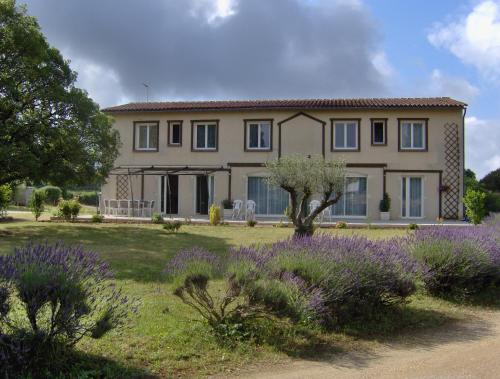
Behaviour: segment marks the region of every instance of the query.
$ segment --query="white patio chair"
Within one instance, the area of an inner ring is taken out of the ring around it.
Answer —
[[[118,215],[118,201],[113,199],[110,199],[109,202],[109,208],[108,208],[110,213],[108,214],[113,215]]]
[[[121,215],[128,215],[129,209],[129,200],[118,200],[118,214]]]
[[[128,216],[131,217],[135,217],[139,215],[139,209],[140,201],[138,200],[130,200],[129,203]]]
[[[243,201],[241,200],[234,200],[233,205],[232,215],[232,219],[240,219],[241,217],[241,212],[243,205]]]
[[[256,205],[255,201],[251,200],[247,200],[246,205],[246,209],[245,214],[246,220],[255,220]]]
[[[104,199],[104,213],[105,215],[110,214],[110,203],[109,205],[110,200],[108,199]]]
[[[152,203],[148,200],[145,200],[141,203],[143,203],[142,207],[141,216],[144,217],[151,217],[150,210],[150,203]]]
[[[155,200],[152,200],[150,203],[149,214],[150,218],[153,214],[155,205]]]

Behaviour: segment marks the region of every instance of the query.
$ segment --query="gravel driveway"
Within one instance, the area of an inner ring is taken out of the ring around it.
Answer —
[[[419,334],[409,343],[384,343],[380,348],[363,351],[356,351],[340,354],[329,361],[293,360],[271,367],[257,367],[238,374],[239,378],[293,379],[336,378],[400,378],[423,379],[438,378],[442,379],[481,378],[500,378],[500,311],[481,311],[466,321],[447,326],[437,331]]]

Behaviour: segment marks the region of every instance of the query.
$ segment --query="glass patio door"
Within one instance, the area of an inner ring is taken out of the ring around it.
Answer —
[[[402,217],[409,218],[419,218],[423,216],[423,182],[421,177],[402,177]]]
[[[272,215],[279,216],[283,215],[285,210],[289,204],[289,196],[287,192],[278,187],[271,186],[267,183],[267,179],[264,177],[248,177],[248,189],[247,196],[248,200],[253,200],[256,204],[256,215]]]

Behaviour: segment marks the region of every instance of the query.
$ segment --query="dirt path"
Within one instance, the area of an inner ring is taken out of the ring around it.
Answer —
[[[484,311],[466,321],[451,325],[436,331],[420,334],[408,342],[386,343],[375,349],[343,353],[327,360],[294,360],[272,367],[259,367],[238,374],[242,378],[267,378],[271,379],[296,378],[333,378],[337,379],[348,378],[400,378],[425,379],[438,378],[442,379],[483,378],[500,378],[500,311]]]

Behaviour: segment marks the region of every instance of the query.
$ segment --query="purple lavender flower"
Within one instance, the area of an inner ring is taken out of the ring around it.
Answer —
[[[189,270],[195,265],[201,265],[211,272],[212,274],[219,273],[221,269],[221,263],[218,257],[209,251],[199,247],[193,247],[193,248],[181,251],[170,260],[163,272],[169,277],[173,277],[180,275]]]

